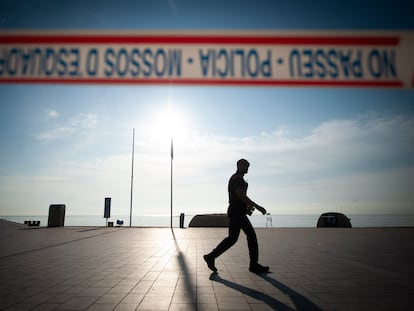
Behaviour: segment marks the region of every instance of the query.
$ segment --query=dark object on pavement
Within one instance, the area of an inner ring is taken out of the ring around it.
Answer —
[[[33,220],[27,221],[28,220],[24,221],[24,224],[28,226],[38,226],[36,227],[40,226],[40,221]]]
[[[189,224],[189,227],[228,227],[228,218],[227,214],[205,214],[201,215],[197,215],[193,217]]]
[[[48,225],[48,227],[62,227],[64,226],[65,216],[65,211],[66,207],[65,204],[51,204],[49,208]]]
[[[348,228],[352,228],[352,226],[349,218],[344,215],[345,214],[333,212],[327,212],[329,213],[324,213],[320,216],[317,223],[317,228],[326,227]]]

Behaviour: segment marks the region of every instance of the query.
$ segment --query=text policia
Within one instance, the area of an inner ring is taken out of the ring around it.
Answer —
[[[250,79],[398,79],[396,50],[392,48],[360,48],[356,47],[342,48],[264,47],[260,48],[214,47],[183,47],[179,48],[145,47],[113,47],[101,46],[97,47],[51,46],[27,47],[20,46],[10,47],[2,46],[0,50],[0,78],[108,78],[205,78],[224,79],[229,78]]]

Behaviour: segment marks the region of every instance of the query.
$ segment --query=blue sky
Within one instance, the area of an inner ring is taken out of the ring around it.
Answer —
[[[317,214],[332,210],[352,214],[412,214],[414,210],[414,92],[410,90],[357,88],[229,87],[54,85],[2,84],[0,88],[0,215],[46,215],[50,203],[66,203],[70,215],[102,215],[105,195],[113,197],[113,214],[129,214],[129,205],[132,128],[136,128],[134,214],[169,214],[170,183],[169,131],[163,128],[169,102],[180,121],[174,141],[174,208],[176,214],[183,212],[190,214],[225,211],[227,204],[226,182],[235,169],[235,161],[244,156],[252,163],[248,176],[250,196],[273,214]],[[2,31],[12,29],[183,30],[187,29],[236,30],[264,29],[269,30],[414,30],[414,22],[410,13],[414,11],[414,3],[407,1],[369,1],[332,2],[328,1],[205,1],[170,1],[0,1],[0,27]]]

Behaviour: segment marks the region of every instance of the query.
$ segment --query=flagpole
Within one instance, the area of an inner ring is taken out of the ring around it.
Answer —
[[[171,134],[171,152],[170,154],[171,158],[171,162],[170,187],[170,227],[172,230],[173,226],[173,137]]]
[[[134,167],[134,150],[135,132],[135,128],[133,128],[133,134],[132,151],[132,160],[131,177],[131,185],[130,202],[130,228],[132,225],[132,211],[133,193],[133,185]]]

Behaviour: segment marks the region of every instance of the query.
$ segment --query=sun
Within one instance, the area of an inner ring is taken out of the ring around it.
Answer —
[[[170,104],[167,107],[159,109],[153,112],[147,122],[145,130],[150,137],[154,140],[162,142],[174,138],[174,140],[183,140],[187,138],[189,134],[190,128],[190,123],[188,119],[183,112],[173,108]]]

